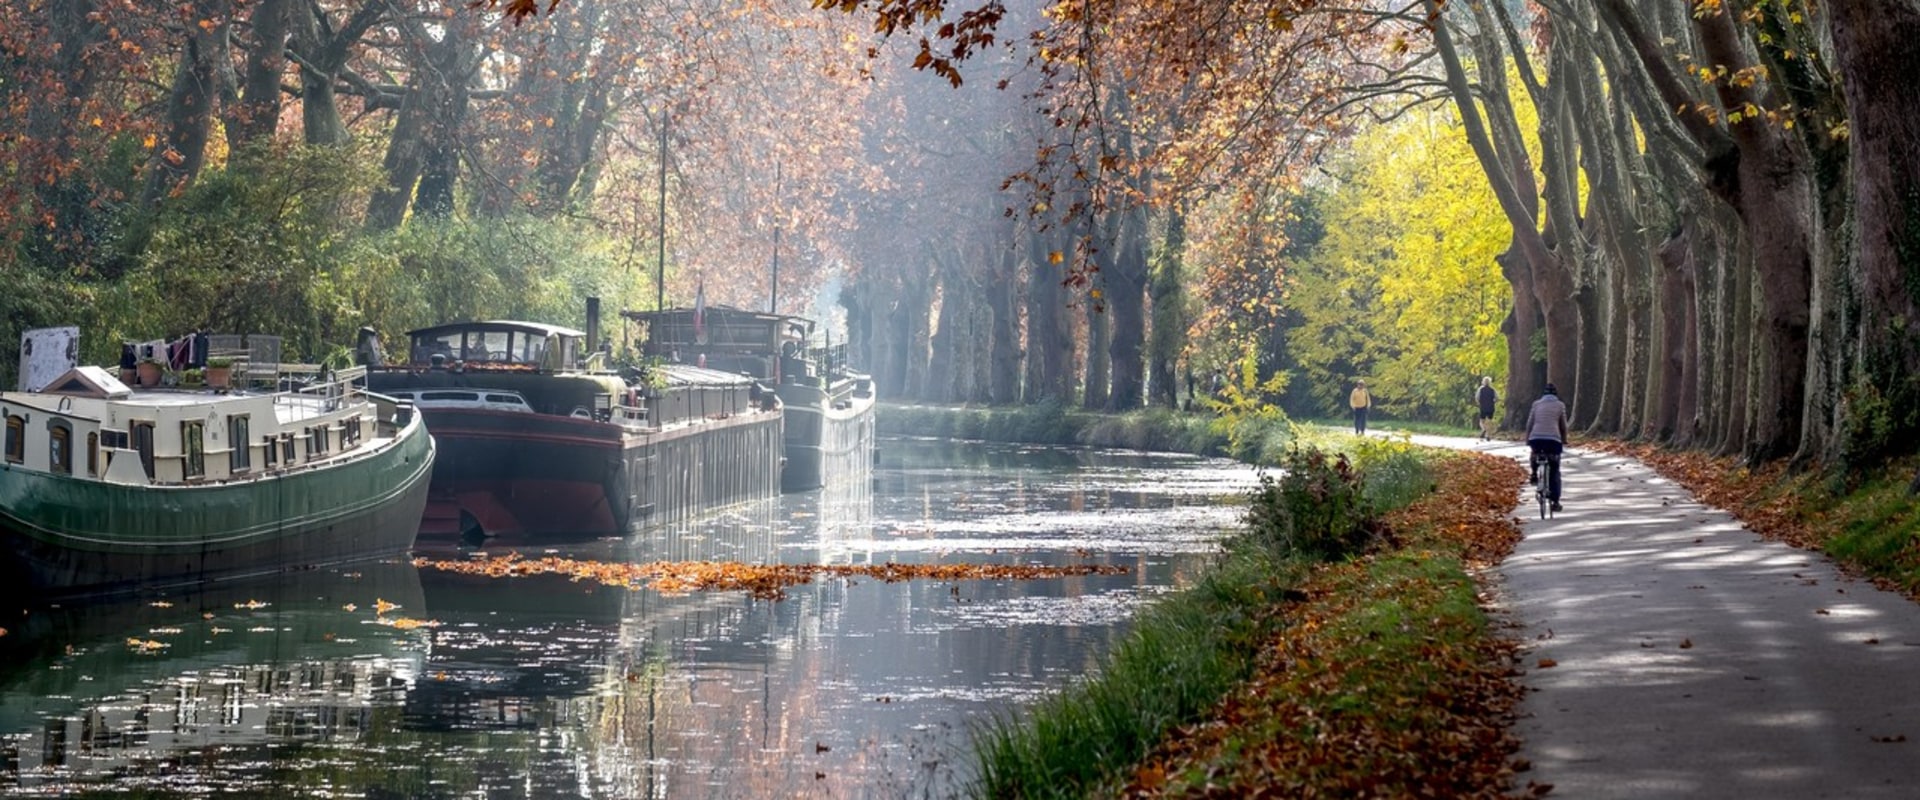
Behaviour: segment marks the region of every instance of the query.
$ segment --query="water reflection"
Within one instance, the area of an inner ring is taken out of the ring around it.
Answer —
[[[1248,470],[1222,462],[1132,453],[889,440],[874,478],[741,508],[706,522],[566,548],[564,556],[628,561],[697,560],[806,563],[965,562],[1122,564],[1127,574],[1021,581],[826,580],[792,588],[780,603],[732,592],[668,596],[558,578],[486,579],[394,564],[347,574],[315,572],[291,582],[226,589],[161,608],[137,603],[36,621],[37,628],[0,639],[9,650],[0,673],[0,734],[6,734],[0,789],[30,796],[107,783],[118,790],[271,791],[278,796],[455,797],[935,797],[952,795],[966,779],[968,726],[1079,676],[1121,634],[1138,603],[1191,580],[1254,478]],[[408,629],[370,622],[371,594],[432,625]],[[129,639],[170,641],[168,648],[142,651]]]

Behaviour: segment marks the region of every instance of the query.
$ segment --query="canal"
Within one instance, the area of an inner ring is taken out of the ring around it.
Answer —
[[[120,795],[411,798],[596,798],[949,797],[969,780],[972,731],[1084,673],[1123,635],[1136,608],[1200,575],[1256,480],[1251,469],[1225,461],[1162,454],[888,438],[873,479],[782,498],[668,530],[571,546],[514,548],[523,559],[562,558],[612,566],[672,561],[855,565],[908,563],[1124,566],[1117,574],[955,580],[824,577],[785,587],[777,601],[738,591],[657,592],[559,576],[493,577],[401,562],[370,563],[205,589],[63,608],[0,623],[0,795],[52,796],[91,791]],[[423,550],[428,559],[459,561],[474,554]]]

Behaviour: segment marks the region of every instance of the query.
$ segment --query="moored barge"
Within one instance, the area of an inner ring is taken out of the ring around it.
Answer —
[[[103,368],[71,365],[66,371],[28,391],[0,392],[0,418],[4,418],[4,460],[0,460],[0,538],[4,538],[6,589],[41,600],[274,572],[402,553],[412,545],[435,457],[434,442],[410,407],[364,391],[365,370],[347,369],[285,391],[220,391],[192,388],[130,388]]]
[[[748,376],[771,385],[785,409],[784,456],[781,483],[783,491],[805,491],[843,480],[867,480],[873,465],[876,438],[875,399],[872,378],[849,368],[846,343],[815,342],[816,323],[808,319],[715,305],[653,312],[623,312],[624,317],[645,324],[645,354],[672,363],[695,363],[707,368]]]
[[[441,446],[440,466],[433,475],[433,495],[420,525],[421,536],[477,541],[496,536],[535,541],[621,535],[632,529],[677,521],[731,505],[777,494],[783,414],[752,379],[680,364],[613,370],[603,352],[588,349],[589,332],[544,323],[496,320],[445,324],[409,332],[407,365],[375,369],[369,378],[374,389],[415,403]],[[597,314],[590,303],[589,329],[597,327]]]

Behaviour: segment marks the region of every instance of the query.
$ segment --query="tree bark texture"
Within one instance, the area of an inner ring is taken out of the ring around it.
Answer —
[[[1842,73],[1852,152],[1850,175],[1857,222],[1852,264],[1859,279],[1858,345],[1852,359],[1859,365],[1858,377],[1846,387],[1835,439],[1844,443],[1837,455],[1869,464],[1886,453],[1912,449],[1920,428],[1920,302],[1920,118],[1912,107],[1920,89],[1920,3],[1915,0],[1834,0],[1826,5],[1838,69]],[[1882,438],[1870,438],[1874,423],[1884,424]]]

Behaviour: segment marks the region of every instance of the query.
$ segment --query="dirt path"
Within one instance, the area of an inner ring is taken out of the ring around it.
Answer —
[[[1533,769],[1518,779],[1554,785],[1550,797],[1833,798],[1920,798],[1920,605],[1841,575],[1823,556],[1760,539],[1724,512],[1700,505],[1687,492],[1632,458],[1578,450],[1565,458],[1565,511],[1553,520],[1539,520],[1530,490],[1516,506],[1525,538],[1501,569],[1506,605],[1529,648],[1522,663],[1529,692],[1516,729]],[[1418,436],[1416,442],[1526,458],[1521,444]]]

